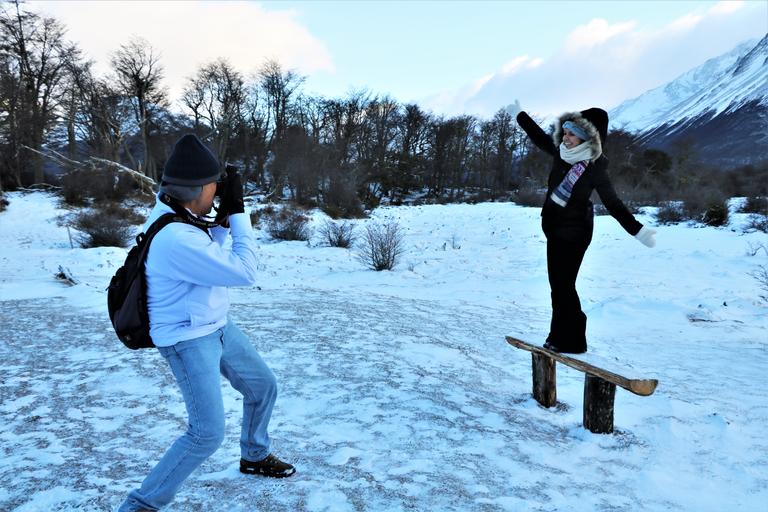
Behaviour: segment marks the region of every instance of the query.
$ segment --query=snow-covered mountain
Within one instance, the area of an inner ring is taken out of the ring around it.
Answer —
[[[621,128],[641,134],[644,142],[654,147],[669,148],[683,140],[691,141],[703,159],[716,163],[730,165],[752,163],[768,157],[766,146],[768,142],[768,34],[763,39],[744,42],[729,52],[706,62],[664,85],[649,91],[638,97],[624,102],[610,112],[612,128]]]

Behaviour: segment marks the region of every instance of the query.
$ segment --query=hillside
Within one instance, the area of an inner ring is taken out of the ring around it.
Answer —
[[[641,134],[641,141],[653,147],[669,149],[682,142],[690,142],[699,152],[701,158],[708,163],[731,166],[755,163],[768,158],[765,148],[768,141],[768,35],[761,40],[745,42],[726,54],[709,60],[665,85],[649,91],[638,97],[624,102],[610,112],[612,127],[625,129]]]

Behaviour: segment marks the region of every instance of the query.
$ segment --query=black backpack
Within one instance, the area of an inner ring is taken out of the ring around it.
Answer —
[[[149,319],[146,294],[147,290],[145,271],[145,264],[151,241],[162,228],[173,222],[185,222],[184,218],[175,213],[168,213],[163,215],[151,224],[145,233],[139,234],[136,238],[136,245],[130,250],[122,267],[117,270],[110,282],[107,295],[108,309],[110,319],[117,335],[124,345],[130,349],[150,348],[155,346],[149,333]]]

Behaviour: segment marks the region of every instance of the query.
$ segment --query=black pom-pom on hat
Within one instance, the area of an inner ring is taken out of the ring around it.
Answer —
[[[582,117],[591,123],[597,130],[600,136],[601,142],[605,142],[607,135],[609,120],[608,114],[605,110],[594,107],[580,112]]]
[[[193,134],[187,134],[177,141],[172,152],[165,165],[162,178],[163,182],[176,185],[191,187],[204,185],[218,180],[221,173],[219,162],[212,152]]]

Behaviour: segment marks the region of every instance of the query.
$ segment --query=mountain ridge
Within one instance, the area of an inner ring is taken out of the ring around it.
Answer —
[[[768,152],[764,149],[768,143],[768,34],[761,39],[742,42],[729,52],[708,60],[674,79],[635,98],[627,100],[610,111],[612,129],[622,129],[638,134],[641,142],[652,147],[669,150],[682,141],[693,146],[702,159],[718,165],[749,165],[768,158]]]

